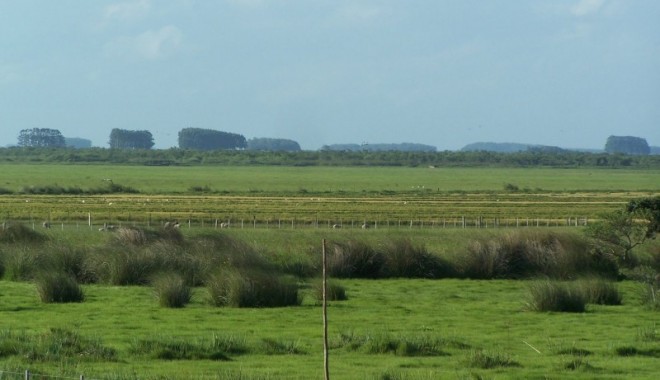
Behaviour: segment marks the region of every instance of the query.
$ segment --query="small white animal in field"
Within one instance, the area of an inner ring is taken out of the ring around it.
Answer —
[[[42,224],[43,228],[44,228],[48,229],[52,227],[51,226],[50,222],[46,221],[45,220]]]
[[[332,228],[335,229],[340,229],[342,226],[339,224],[333,224]]]
[[[229,228],[230,224],[227,222],[224,222],[220,223],[220,228]]]

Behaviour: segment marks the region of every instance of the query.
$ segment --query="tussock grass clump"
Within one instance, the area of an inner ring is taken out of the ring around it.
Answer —
[[[408,238],[402,238],[389,241],[384,244],[382,248],[384,259],[383,277],[389,277],[412,278],[444,278],[451,277],[455,272],[453,266],[448,262],[429,252],[422,245],[416,245]]]
[[[87,259],[88,270],[96,276],[100,282],[113,285],[144,285],[148,284],[154,274],[161,270],[163,258],[152,252],[134,247],[118,247],[116,248],[107,248],[92,253]]]
[[[537,281],[530,285],[529,289],[530,293],[530,298],[527,306],[530,310],[542,312],[584,312],[586,309],[587,300],[583,292],[574,286],[564,283],[553,281]]]
[[[47,240],[47,236],[34,230],[32,228],[20,223],[6,223],[4,227],[0,229],[0,242],[5,243],[41,243]]]
[[[172,308],[182,308],[191,301],[192,295],[192,291],[181,276],[175,273],[162,273],[157,275],[156,275],[152,282],[155,294],[159,302],[160,306]]]
[[[105,347],[100,340],[83,337],[75,331],[59,328],[52,328],[48,331],[40,334],[31,334],[24,332],[17,332],[10,330],[0,330],[0,357],[18,356],[30,362],[63,362],[68,360],[85,361],[117,361],[117,353],[113,348]]]
[[[351,332],[338,334],[340,335],[329,343],[332,348],[345,348],[351,351],[356,351],[360,350],[369,354],[393,354],[397,356],[405,356],[409,357],[418,356],[444,356],[448,354],[442,350],[447,347],[452,347],[460,349],[464,349],[470,346],[461,342],[447,340],[441,337],[428,336],[424,335],[402,336],[397,336],[387,333],[382,333],[358,335]]]
[[[292,281],[271,273],[257,270],[233,269],[223,271],[212,279],[207,286],[210,297],[210,303],[215,306],[246,307],[278,307],[299,305],[298,288],[297,284]]]
[[[348,299],[345,287],[337,281],[333,280],[327,280],[327,299],[330,301],[343,301]],[[323,301],[323,285],[322,280],[317,280],[313,286],[314,296],[317,301]]]
[[[622,346],[620,347],[616,347],[615,350],[616,355],[621,356],[642,356],[658,358],[660,357],[660,348],[640,349],[634,346]]]
[[[257,349],[258,352],[267,355],[292,355],[307,354],[300,346],[300,342],[289,340],[279,340],[268,338],[262,338],[261,343]]]
[[[4,278],[11,281],[27,281],[32,280],[35,274],[39,271],[41,259],[39,254],[34,250],[27,247],[18,247],[13,249],[9,249],[3,252],[2,261],[3,261],[2,265],[4,269]]]
[[[83,302],[85,297],[81,287],[71,275],[59,272],[42,272],[36,277],[35,282],[38,294],[41,301],[45,303],[62,303]]]
[[[384,255],[363,241],[350,240],[345,243],[334,243],[330,254],[328,258],[328,271],[331,277],[346,278],[378,278],[382,277],[385,261]]]
[[[238,355],[246,353],[249,351],[244,339],[231,336],[221,336],[213,334],[211,339],[201,339],[193,340],[162,336],[148,339],[136,339],[132,341],[128,351],[133,355],[165,360],[215,360],[222,361],[231,360],[229,355]]]
[[[581,275],[594,274],[607,277],[616,278],[618,270],[615,258],[600,252],[590,249],[588,243],[584,238],[568,233],[559,233],[535,230],[529,231],[517,231],[499,236],[486,240],[474,240],[469,243],[466,251],[459,257],[458,264],[462,276],[477,279],[509,278],[514,279],[546,276],[551,278],[566,279],[574,278]]]
[[[493,352],[482,350],[473,350],[468,356],[467,363],[469,367],[485,369],[490,369],[500,367],[518,367],[521,365],[513,360],[511,356],[507,354],[498,352]]]
[[[617,286],[613,282],[602,279],[592,278],[594,279],[588,279],[580,280],[575,284],[583,294],[587,303],[605,305],[622,305],[622,296]]]

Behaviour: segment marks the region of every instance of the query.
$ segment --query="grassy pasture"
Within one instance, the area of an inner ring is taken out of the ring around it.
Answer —
[[[364,220],[391,226],[400,224],[455,225],[463,217],[474,218],[503,219],[501,225],[512,225],[517,218],[534,224],[536,218],[553,219],[539,223],[559,223],[569,217],[596,218],[600,213],[613,210],[633,198],[657,194],[660,190],[660,173],[656,170],[459,168],[346,167],[178,167],[34,165],[2,165],[1,187],[15,194],[0,195],[0,218],[39,221],[86,221],[90,212],[98,223],[145,222],[176,218],[182,220],[192,219],[199,224],[226,220],[275,224],[292,222],[330,224],[361,224]],[[111,195],[32,195],[16,194],[21,188],[33,186],[42,187],[53,185],[85,189],[96,188],[106,183],[105,179],[139,190],[141,194]],[[520,191],[513,192],[504,190],[507,184],[515,185]]]
[[[533,313],[525,310],[526,281],[410,280],[344,280],[349,299],[332,303],[329,308],[330,364],[332,377],[337,379],[382,378],[389,374],[412,379],[450,378],[499,378],[652,379],[656,377],[660,342],[657,336],[657,314],[637,306],[637,284],[623,283],[624,306],[590,306],[587,313]],[[149,287],[86,286],[87,301],[81,304],[41,304],[36,299],[34,285],[27,283],[9,283],[3,281],[0,314],[3,330],[20,331],[42,334],[53,328],[67,328],[85,337],[97,339],[118,353],[116,361],[74,361],[59,363],[31,363],[32,372],[65,375],[84,373],[87,378],[134,378],[227,378],[233,376],[243,378],[296,379],[322,378],[322,333],[320,308],[310,302],[300,307],[265,309],[217,309],[206,304],[203,289],[195,289],[192,303],[183,309],[162,309],[158,305]],[[253,353],[232,355],[229,361],[203,360],[162,360],[132,355],[130,350],[136,341],[152,339],[173,342],[206,342],[215,335],[244,341]],[[437,347],[438,353],[418,356],[379,350],[390,341],[430,342]],[[475,353],[503,356],[516,365],[481,369],[471,358]],[[0,368],[23,368],[28,364],[14,356],[0,359]],[[645,354],[625,356],[616,353],[620,347],[634,347]],[[268,352],[262,348],[265,342],[274,342],[285,349]]]

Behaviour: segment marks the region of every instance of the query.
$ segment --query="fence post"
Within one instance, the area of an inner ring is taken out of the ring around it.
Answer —
[[[30,380],[30,374],[29,370],[25,370],[25,380]]]
[[[324,379],[329,380],[329,365],[328,342],[328,331],[327,308],[327,271],[326,248],[326,241],[324,238],[322,241],[322,282],[323,326],[324,352]]]

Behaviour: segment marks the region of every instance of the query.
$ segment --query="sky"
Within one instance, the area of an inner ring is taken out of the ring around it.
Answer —
[[[242,134],[248,139],[260,137],[293,139],[308,151],[330,144],[361,143],[417,143],[435,146],[439,150],[457,150],[470,143],[488,141],[559,146],[567,148],[603,149],[608,135],[644,137],[652,146],[660,146],[660,3],[655,0],[112,0],[0,0],[0,146],[16,145],[21,129],[56,128],[66,137],[86,138],[95,146],[107,147],[111,129],[148,130],[154,135],[155,148],[164,149],[178,146],[178,132],[184,128],[203,128]]]

